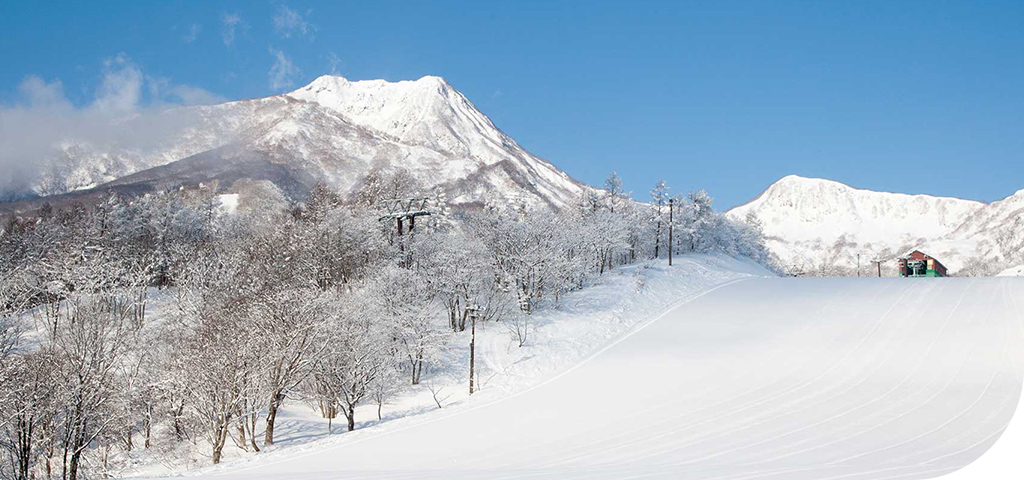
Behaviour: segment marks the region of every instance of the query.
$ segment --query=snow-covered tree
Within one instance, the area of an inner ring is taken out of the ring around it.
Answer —
[[[373,291],[361,291],[349,295],[332,304],[327,348],[311,373],[319,391],[327,395],[329,400],[341,406],[341,411],[347,421],[347,427],[350,432],[355,428],[355,407],[378,394],[382,404],[388,388],[379,382],[395,378],[389,373],[394,369],[393,340],[387,325],[375,320],[375,301],[370,297]]]
[[[662,256],[664,243],[663,238],[666,234],[667,230],[667,219],[665,215],[665,208],[668,204],[669,198],[668,188],[664,180],[658,180],[650,192],[651,200],[653,231],[653,257],[656,259]]]

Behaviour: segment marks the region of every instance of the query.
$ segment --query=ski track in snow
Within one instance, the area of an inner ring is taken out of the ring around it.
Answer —
[[[210,471],[221,478],[643,478],[756,479],[899,479],[930,478],[957,470],[982,455],[998,438],[1014,413],[1024,376],[1024,323],[1019,300],[1024,297],[1024,280],[1013,278],[963,279],[792,279],[752,278],[730,280],[685,297],[663,314],[642,323],[567,370],[519,393],[449,412],[441,411],[420,421],[339,441],[274,461],[255,461],[243,469]],[[491,337],[483,350],[483,363],[492,369],[501,364],[499,339]]]

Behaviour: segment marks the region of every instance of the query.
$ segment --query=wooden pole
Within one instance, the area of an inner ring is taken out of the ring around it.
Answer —
[[[669,266],[672,266],[673,262],[673,249],[674,251],[673,237],[674,219],[673,221],[674,209],[674,199],[670,198],[669,204],[670,208],[669,236],[668,248],[668,252]]]

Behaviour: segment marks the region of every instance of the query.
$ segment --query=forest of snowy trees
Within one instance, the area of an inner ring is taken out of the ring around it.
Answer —
[[[235,182],[237,208],[227,209],[213,187],[203,186],[129,199],[112,195],[98,205],[42,209],[36,217],[9,219],[0,234],[0,478],[68,479],[104,476],[111,453],[190,444],[218,463],[226,449],[259,450],[274,443],[276,414],[284,403],[302,401],[316,406],[322,415],[344,421],[337,430],[356,428],[356,405],[385,405],[405,386],[429,380],[433,362],[454,336],[468,335],[470,313],[479,321],[504,323],[518,346],[530,343],[531,312],[557,304],[560,297],[627,263],[698,252],[718,252],[770,263],[758,225],[731,221],[713,210],[711,197],[702,191],[674,197],[660,181],[646,198],[634,201],[613,173],[603,190],[590,189],[574,206],[557,211],[505,202],[469,208],[448,208],[441,194],[421,191],[406,173],[389,174],[370,174],[357,194],[344,197],[318,184],[304,201],[294,205],[270,182]],[[431,196],[431,212],[399,237],[394,218],[384,218],[380,199]],[[173,306],[155,315],[146,305],[156,295],[168,295]]]

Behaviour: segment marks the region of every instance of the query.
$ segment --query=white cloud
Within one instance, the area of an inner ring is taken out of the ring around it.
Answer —
[[[228,100],[224,97],[201,88],[187,85],[173,85],[169,92],[171,97],[178,99],[180,104],[187,105],[209,105],[223,103]]]
[[[62,82],[58,79],[48,83],[41,77],[34,75],[28,75],[21,83],[18,88],[19,93],[29,107],[39,109],[54,111],[66,111],[73,108],[71,103],[64,95]]]
[[[276,32],[281,36],[285,38],[289,38],[294,34],[299,34],[302,36],[312,35],[316,30],[316,26],[310,23],[298,12],[289,8],[285,5],[281,5],[273,18],[274,27]]]
[[[197,23],[192,23],[188,28],[187,32],[182,38],[185,43],[191,43],[198,39],[199,35],[201,31],[201,25]]]
[[[294,85],[293,80],[295,76],[301,73],[300,69],[295,65],[290,58],[285,55],[283,51],[274,49],[271,45],[269,52],[274,58],[274,62],[268,73],[269,83],[272,90],[278,90]]]
[[[234,43],[237,29],[243,32],[248,31],[248,25],[239,14],[230,14],[224,13],[221,18],[222,28],[222,37],[223,41],[226,46],[232,46]]]
[[[221,102],[222,97],[197,87],[173,83],[170,79],[149,77],[123,53],[105,60],[102,65],[102,77],[93,99],[77,107],[66,97],[63,83],[58,79],[47,80],[35,75],[27,75],[17,88],[16,95],[11,104],[0,104],[0,199],[26,194],[28,186],[47,176],[58,178],[67,173],[66,159],[61,155],[61,145],[80,144],[97,146],[110,145],[139,150],[154,148],[183,129],[195,125],[195,111],[167,106]],[[131,121],[129,129],[124,126],[127,120]]]
[[[97,90],[95,99],[93,103],[94,108],[104,112],[121,113],[134,111],[141,101],[144,78],[140,69],[132,63],[123,52],[114,57],[104,60],[104,73],[100,86]]]
[[[184,105],[188,106],[193,105],[209,105],[223,103],[228,100],[224,97],[201,88],[182,84],[173,84],[167,77],[147,77],[147,82],[152,101],[157,104],[166,103]]]

